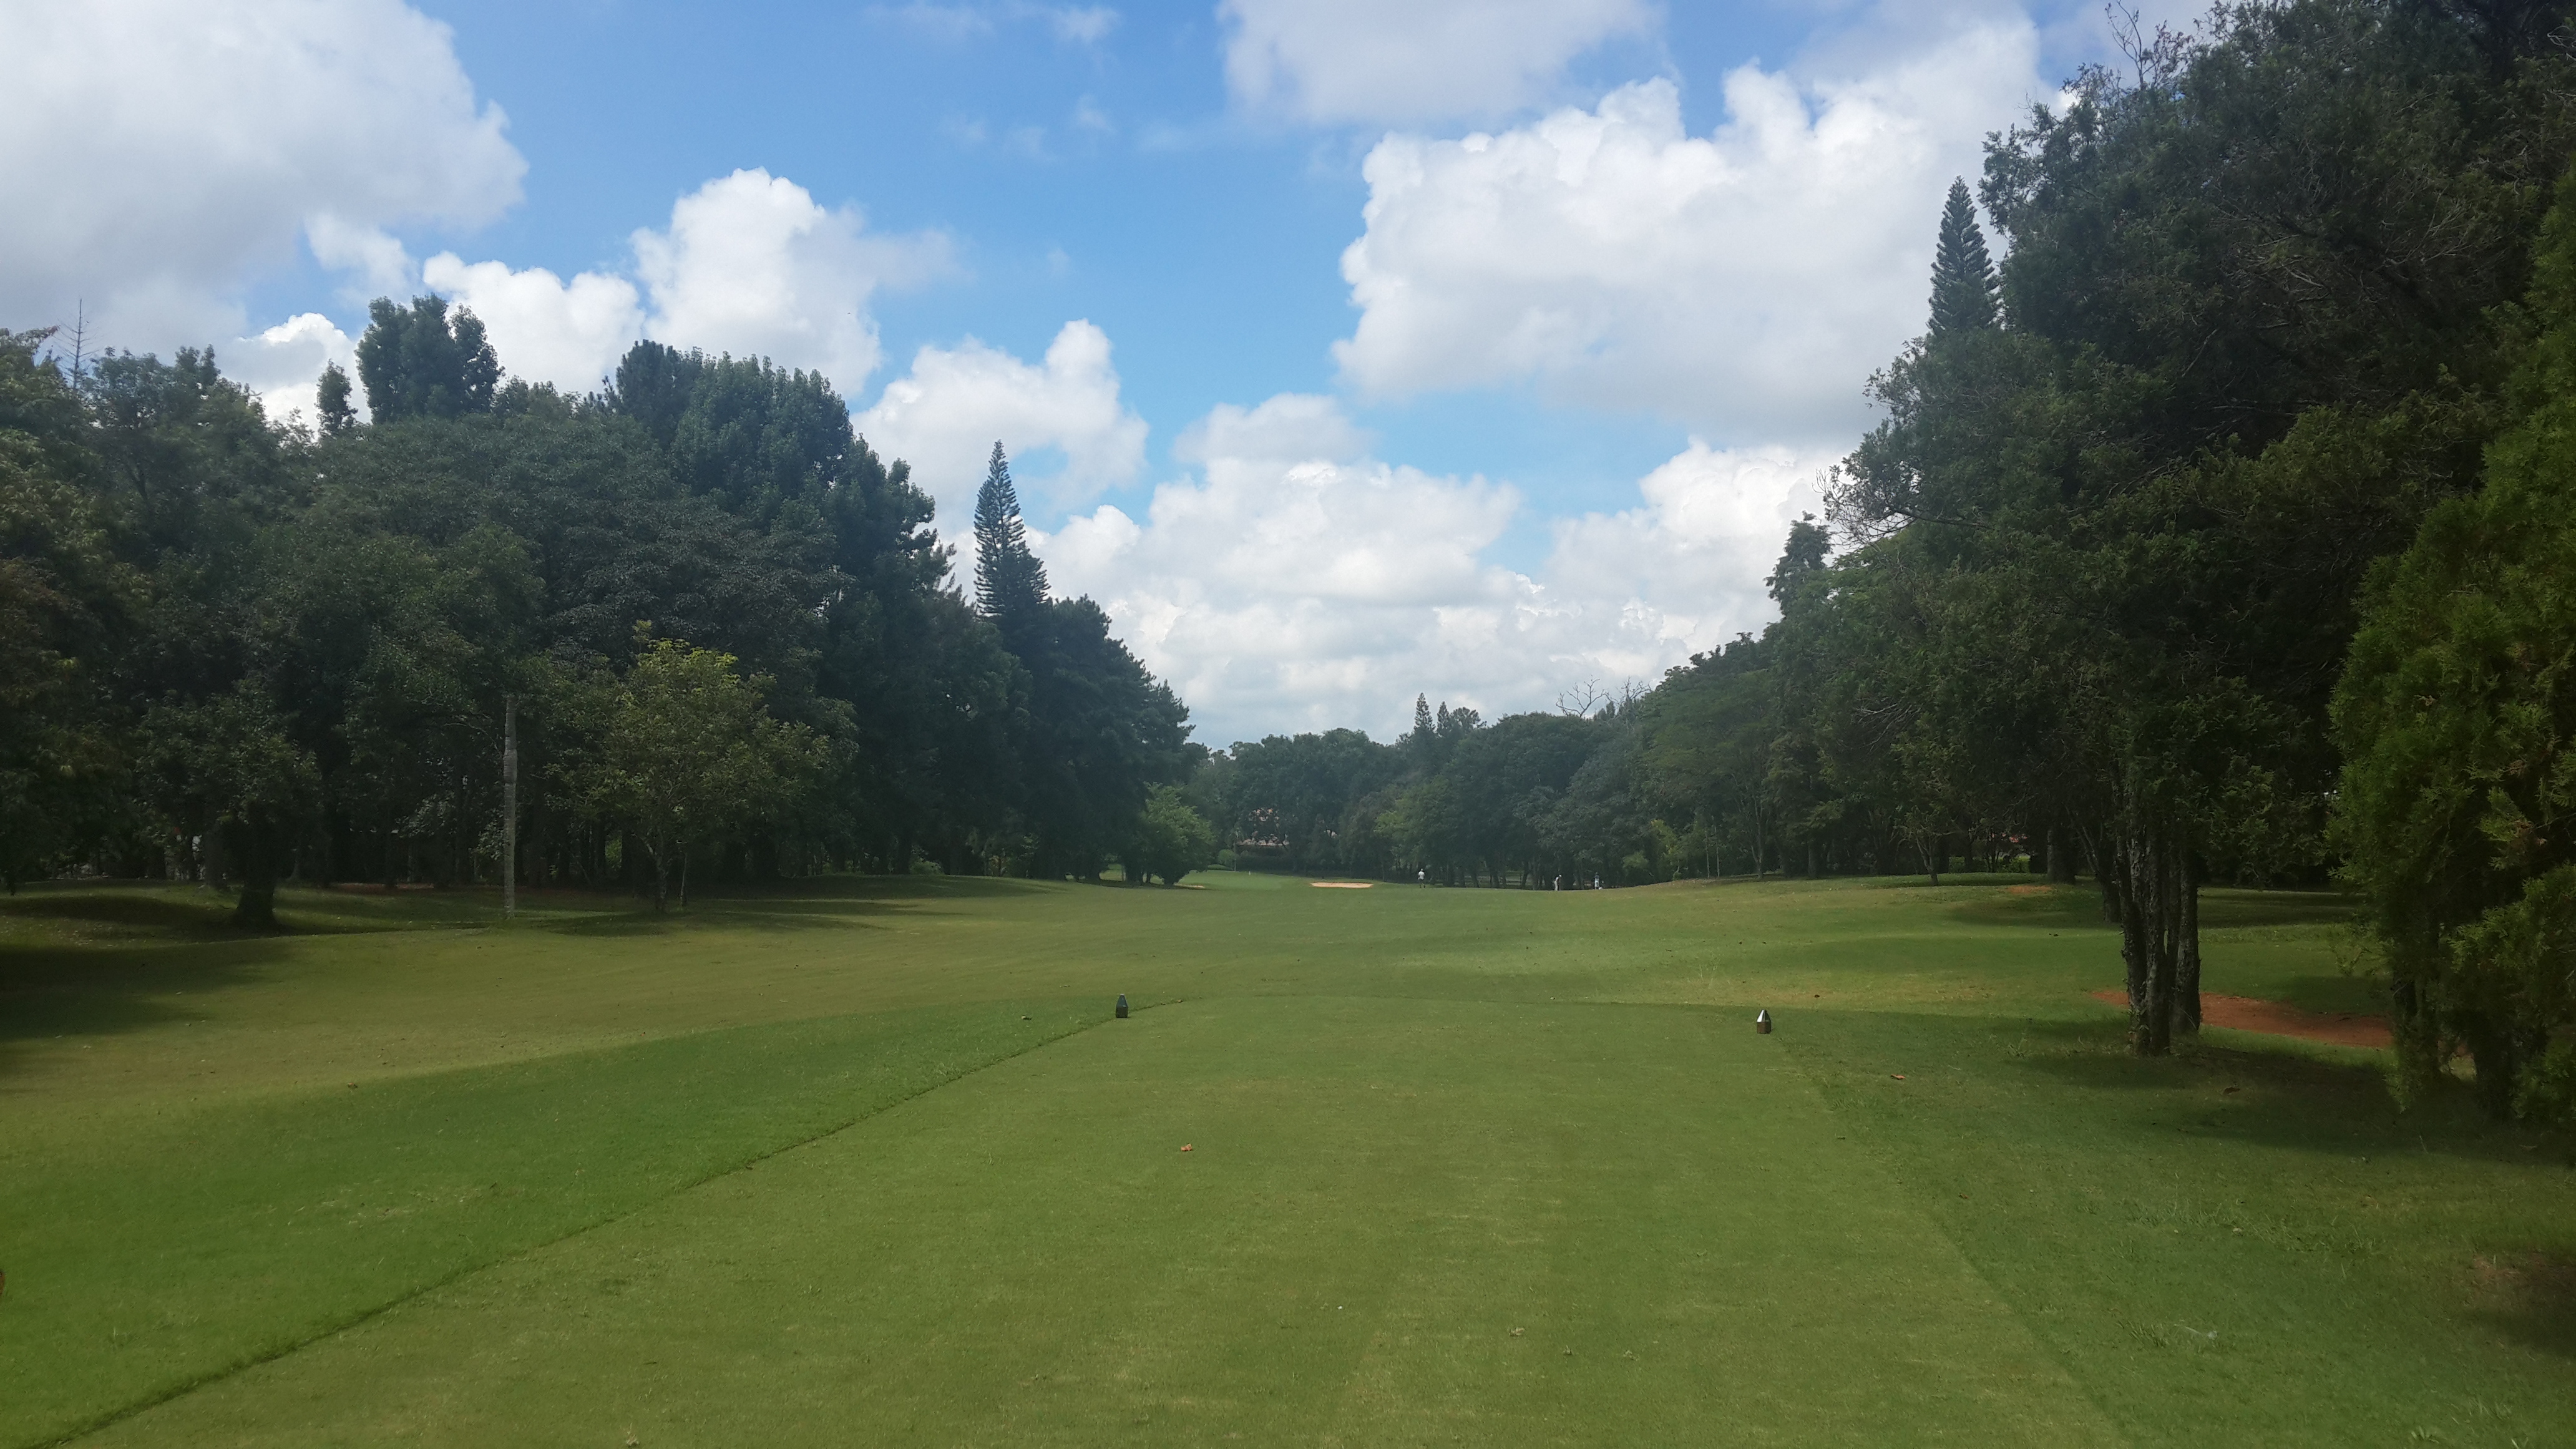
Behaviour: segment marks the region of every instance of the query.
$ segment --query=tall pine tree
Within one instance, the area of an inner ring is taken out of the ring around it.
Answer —
[[[1936,337],[1954,331],[1995,328],[2000,325],[1999,283],[1967,186],[1955,178],[1945,205],[1936,250],[1931,301],[1930,334]]]
[[[1033,620],[1046,601],[1048,585],[1043,565],[1031,552],[1003,445],[996,441],[986,479],[979,490],[974,519],[977,556],[976,602],[979,612],[1008,628]]]

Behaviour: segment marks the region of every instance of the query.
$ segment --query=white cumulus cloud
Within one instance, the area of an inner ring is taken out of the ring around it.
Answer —
[[[824,209],[803,186],[756,168],[711,181],[675,204],[668,231],[639,230],[633,237],[638,274],[651,295],[650,335],[679,346],[773,358],[784,365],[822,371],[847,395],[856,393],[881,360],[877,329],[866,305],[879,285],[914,285],[952,270],[951,245],[939,232],[900,237],[870,232],[857,208]]]
[[[1317,122],[1410,123],[1504,115],[1545,96],[1567,63],[1611,38],[1653,34],[1660,15],[1646,0],[1270,0],[1224,0],[1218,11],[1227,29],[1225,67],[1229,86],[1240,103]]]
[[[397,0],[88,0],[74,4],[12,3],[0,32],[0,191],[12,199],[0,209],[0,326],[65,322],[85,303],[96,340],[156,352],[237,335],[243,330],[242,290],[260,273],[291,262],[304,234],[368,266],[384,264],[383,227],[417,224],[478,225],[518,200],[525,163],[506,138],[501,109],[479,101],[454,52],[450,30]]]
[[[1861,382],[1922,327],[1940,198],[1954,176],[1978,170],[1980,138],[2035,93],[2036,31],[2018,16],[1953,31],[1852,78],[1805,83],[1747,64],[1725,80],[1727,122],[1705,137],[1685,133],[1675,86],[1661,78],[1619,88],[1592,110],[1562,110],[1523,128],[1453,139],[1389,136],[1366,159],[1365,233],[1345,251],[1342,268],[1362,318],[1335,351],[1346,381],[1378,396],[1535,381],[1548,396],[1605,407],[1647,410],[1727,440],[1835,437],[1862,423]]]
[[[1366,440],[1328,399],[1285,394],[1254,408],[1220,407],[1184,434],[1179,452],[1199,462],[1197,473],[1159,486],[1141,519],[1106,504],[1037,540],[1058,592],[1092,594],[1110,613],[1121,637],[1192,704],[1202,741],[1219,745],[1272,732],[1360,725],[1383,736],[1405,726],[1415,693],[1496,713],[1552,707],[1563,692],[1587,682],[1652,681],[1666,668],[1771,618],[1763,583],[1797,514],[1815,507],[1823,458],[1777,449],[1722,451],[1698,441],[1640,481],[1637,508],[1553,521],[1551,553],[1534,574],[1512,571],[1487,557],[1524,506],[1515,488],[1478,477],[1440,476],[1366,457]]]
[[[1078,503],[1134,478],[1142,465],[1148,425],[1123,403],[1108,336],[1088,320],[1074,320],[1063,325],[1039,364],[1034,365],[970,337],[956,348],[922,347],[907,374],[889,382],[877,402],[856,419],[859,430],[880,455],[910,461],[915,481],[934,497],[944,534],[962,537],[996,440],[1014,456],[1040,455],[1014,464],[1014,479],[1025,502]]]
[[[1671,664],[1758,626],[1775,612],[1764,582],[1781,554],[1790,526],[1800,515],[1822,511],[1821,479],[1833,456],[1772,445],[1727,451],[1693,438],[1686,450],[1653,470],[1639,484],[1641,506],[1611,514],[1551,520],[1552,550],[1542,570],[1547,605],[1561,614],[1568,632],[1587,639],[1603,678],[1652,680]]]
[[[1249,410],[1233,404],[1221,404],[1175,439],[1174,452],[1182,461],[1236,468],[1254,464],[1292,464],[1310,461],[1343,462],[1361,457],[1371,445],[1367,433],[1350,422],[1335,400],[1321,395],[1282,393]]]
[[[258,395],[269,417],[278,421],[313,421],[316,402],[315,382],[326,363],[335,362],[354,375],[354,339],[321,313],[306,313],[217,349],[218,362],[226,376]],[[353,395],[353,403],[363,411],[363,397]]]
[[[318,259],[365,281],[364,293],[401,296],[416,283],[448,297],[479,316],[508,374],[578,393],[596,388],[633,341],[645,336],[709,352],[767,356],[784,366],[824,372],[847,397],[863,387],[882,359],[869,302],[880,288],[914,286],[953,271],[950,242],[940,232],[894,235],[871,231],[855,207],[826,208],[792,180],[748,169],[712,180],[675,201],[668,229],[633,233],[632,277],[613,270],[580,271],[568,279],[545,267],[515,268],[498,259],[470,262],[448,250],[414,269],[398,240],[377,229],[317,224],[309,238]]]
[[[643,329],[644,314],[637,286],[622,277],[598,272],[581,272],[567,282],[543,267],[515,271],[498,260],[467,264],[452,253],[442,253],[425,263],[422,279],[429,287],[472,311],[486,326],[488,337],[509,375],[579,394],[596,388]]]

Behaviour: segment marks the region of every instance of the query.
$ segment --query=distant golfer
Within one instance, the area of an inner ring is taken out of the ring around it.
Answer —
[[[1417,873],[1418,884],[1427,887],[1427,867],[1425,868],[1418,868]]]

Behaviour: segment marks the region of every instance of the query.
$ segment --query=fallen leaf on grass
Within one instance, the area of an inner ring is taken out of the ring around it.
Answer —
[[[1892,1079],[1901,1081],[1907,1079],[1905,1074],[1891,1074]]]
[[[1184,1153],[1194,1151],[1194,1145],[1190,1144],[1184,1144],[1179,1150]]]

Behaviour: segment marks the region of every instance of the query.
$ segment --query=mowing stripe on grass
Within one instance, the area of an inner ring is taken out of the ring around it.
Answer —
[[[163,1140],[123,1141],[45,1176],[0,1185],[0,1220],[11,1224],[11,1310],[0,1326],[0,1415],[14,1444],[47,1444],[75,1437],[314,1343],[495,1262],[613,1223],[649,1204],[822,1136],[1105,1019],[1097,1003],[1040,1002],[903,1012],[701,1033],[608,1050],[371,1084],[342,1095],[269,1101],[191,1115]]]
[[[1735,1442],[2096,1443],[2116,1440],[2079,1390],[1866,1153],[1837,1148],[1833,1120],[1798,1066],[1732,1021],[1701,1010],[1268,996],[1196,1001],[1056,1041],[784,1155],[453,1283],[355,1329],[114,1426],[104,1444],[623,1442],[963,1444],[1204,1443],[1228,1436],[1321,1443],[1560,1443],[1574,1438],[1683,1443],[1721,1425]]]

